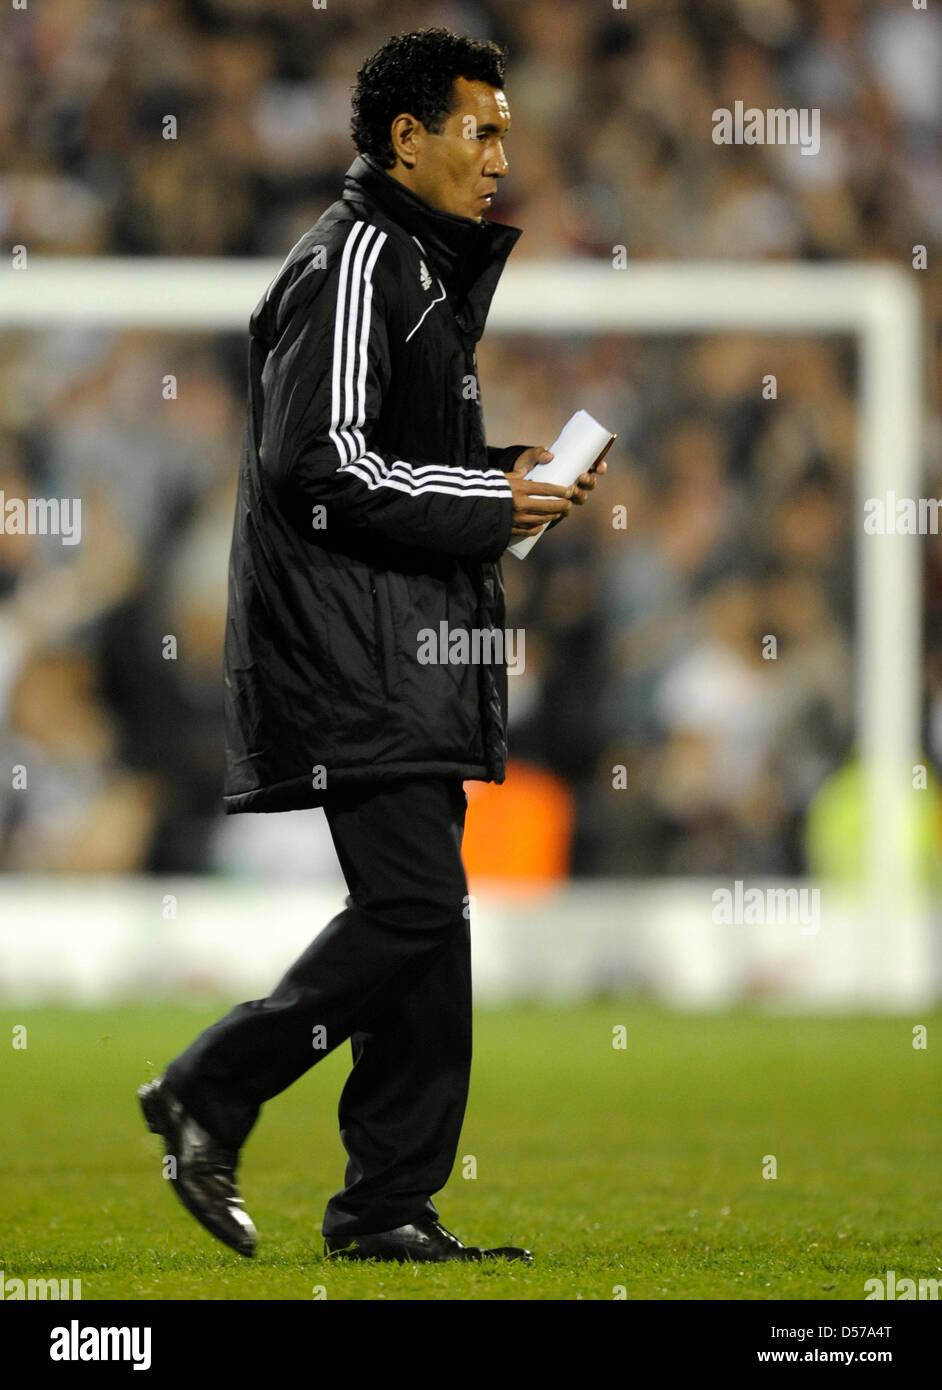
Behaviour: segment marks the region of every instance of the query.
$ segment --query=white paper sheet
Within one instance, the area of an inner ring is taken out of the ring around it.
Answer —
[[[533,481],[568,486],[576,481],[581,474],[590,468],[614,436],[584,410],[579,410],[571,417],[550,449],[555,456],[550,462],[535,465],[526,476]],[[521,559],[526,556],[546,529],[545,525],[537,535],[519,538],[508,546],[508,551]]]

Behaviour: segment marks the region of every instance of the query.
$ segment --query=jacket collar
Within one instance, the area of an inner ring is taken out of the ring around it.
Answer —
[[[345,176],[343,199],[354,206],[366,199],[419,241],[430,263],[430,268],[457,298],[456,315],[462,328],[477,337],[481,334],[493,294],[508,256],[522,233],[521,229],[485,220],[481,222],[437,210],[387,174],[368,156],[358,155]]]

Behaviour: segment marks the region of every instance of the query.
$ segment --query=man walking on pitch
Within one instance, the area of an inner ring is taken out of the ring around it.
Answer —
[[[340,1132],[348,1157],[345,1187],[328,1201],[323,1227],[326,1254],[392,1260],[531,1259],[524,1248],[469,1248],[441,1226],[432,1198],[452,1172],[466,1104],[471,1060],[471,978],[467,888],[460,853],[465,811],[464,779],[503,781],[506,755],[506,666],[418,662],[421,629],[504,630],[504,604],[499,558],[512,538],[532,535],[585,500],[595,478],[586,474],[571,489],[525,482],[524,473],[548,455],[541,448],[489,448],[484,440],[475,351],[503,265],[521,231],[484,220],[507,164],[502,143],[510,124],[501,49],[436,29],[391,38],[361,69],[353,101],[356,157],[341,196],[293,248],[251,319],[248,410],[230,566],[225,655],[228,812],[272,812],[322,805],[349,890],[346,908],[325,927],[267,998],[241,1004],[203,1033],[139,1094],[147,1122],[175,1159],[171,1179],[184,1206],[215,1236],[246,1256],[254,1253],[257,1235],[236,1186],[237,1156],[263,1105],[349,1037],[355,1061],[339,1104]]]

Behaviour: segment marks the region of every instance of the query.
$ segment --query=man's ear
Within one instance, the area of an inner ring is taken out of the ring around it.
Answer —
[[[421,138],[422,127],[420,122],[409,113],[401,113],[395,117],[391,124],[390,135],[393,150],[398,159],[409,169],[414,168],[418,157],[418,148]]]

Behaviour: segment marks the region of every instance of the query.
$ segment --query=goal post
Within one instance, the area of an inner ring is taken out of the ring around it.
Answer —
[[[857,498],[853,518],[857,572],[856,712],[858,748],[863,765],[865,809],[863,844],[867,898],[876,921],[888,927],[918,899],[917,848],[909,831],[913,765],[920,760],[920,545],[917,537],[900,535],[864,536],[863,500],[893,491],[902,497],[918,497],[921,483],[922,333],[920,299],[911,275],[892,265],[876,263],[822,265],[717,262],[645,263],[617,271],[607,261],[561,260],[511,263],[502,277],[489,318],[488,333],[578,334],[687,334],[726,331],[762,333],[840,333],[854,336],[860,351]],[[266,259],[29,258],[27,268],[6,271],[0,296],[0,327],[53,331],[77,324],[121,329],[246,331],[250,314],[280,266]]]

